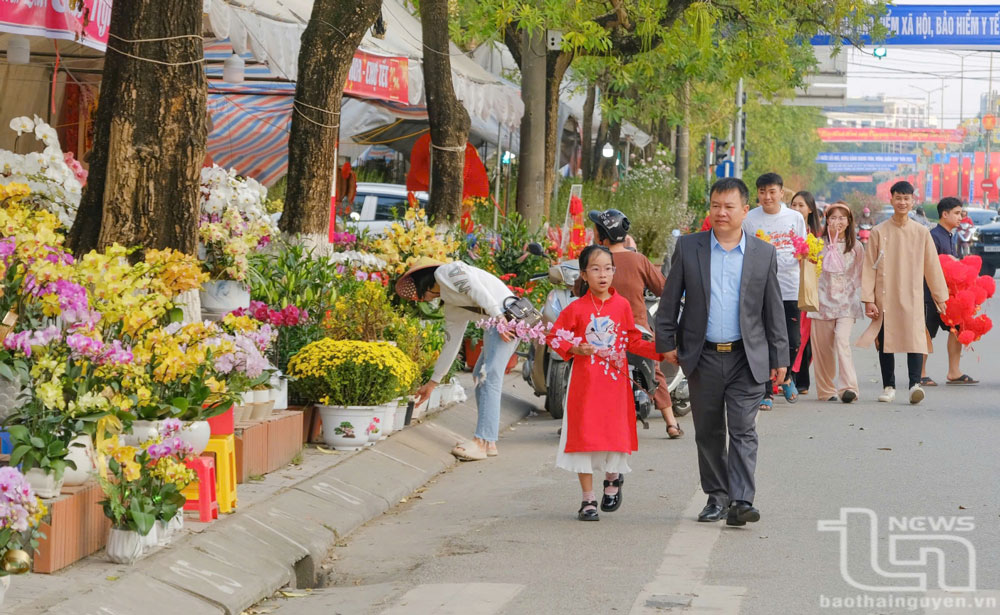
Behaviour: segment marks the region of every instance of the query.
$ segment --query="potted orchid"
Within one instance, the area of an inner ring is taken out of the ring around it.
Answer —
[[[239,176],[234,169],[227,170],[214,165],[201,170],[201,210],[198,234],[200,242],[199,253],[212,280],[203,287],[201,296],[202,308],[217,318],[235,309],[249,307],[250,294],[245,284],[248,274],[249,256],[259,248],[266,245],[277,232],[266,209],[266,188],[252,179]]]
[[[14,183],[26,186],[31,193],[31,200],[56,215],[61,225],[68,229],[75,219],[82,194],[82,183],[86,178],[86,173],[72,157],[61,150],[56,130],[37,116],[31,118],[24,116],[11,119],[10,129],[17,133],[16,145],[25,133],[31,135],[45,146],[43,151],[20,154],[7,150],[0,150],[0,180],[5,184]]]
[[[1,467],[0,472],[0,552],[0,606],[2,606],[5,592],[10,582],[9,575],[23,574],[31,569],[31,556],[37,548],[39,539],[44,537],[39,528],[42,520],[48,512],[46,506],[34,493],[29,483],[16,467]]]

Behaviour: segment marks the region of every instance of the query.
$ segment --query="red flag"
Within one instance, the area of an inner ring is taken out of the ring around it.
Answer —
[[[944,174],[943,197],[955,197],[958,193],[958,158],[952,155],[945,167]]]
[[[933,163],[931,166],[932,186],[932,200],[937,201],[941,199],[941,164],[937,163]]]
[[[975,153],[974,163],[973,167],[974,171],[974,187],[973,198],[969,200],[978,202],[982,201],[983,195],[983,191],[980,183],[985,176],[985,153],[980,151]]]

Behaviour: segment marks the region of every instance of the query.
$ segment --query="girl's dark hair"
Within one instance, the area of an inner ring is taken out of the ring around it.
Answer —
[[[418,270],[411,275],[415,288],[417,299],[422,301],[424,296],[436,283],[435,274],[437,267],[427,267],[429,268]]]
[[[800,191],[795,194],[790,202],[794,202],[795,198],[801,198],[806,204],[809,210],[806,222],[808,231],[818,238],[822,233],[822,224],[820,218],[820,214],[814,197],[811,192],[805,191]]]
[[[838,209],[846,210],[847,220],[847,226],[844,231],[845,235],[845,244],[844,253],[846,254],[852,251],[856,242],[856,234],[854,216],[853,211],[849,205],[843,201],[837,201],[829,206],[827,211],[836,204]]]
[[[608,255],[613,264],[614,260],[611,251],[606,247],[599,245],[589,245],[583,249],[579,257],[579,267],[581,274],[585,271],[594,255],[599,251]],[[580,293],[580,297],[584,295],[589,291],[589,285],[586,281],[582,281]]]

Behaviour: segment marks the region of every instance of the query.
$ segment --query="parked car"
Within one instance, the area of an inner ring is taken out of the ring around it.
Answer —
[[[875,225],[879,224],[889,219],[894,214],[894,210],[891,206],[887,206],[874,214]],[[910,219],[919,223],[930,228],[931,225],[924,216],[919,216],[914,209],[909,212]]]
[[[981,274],[993,276],[1000,265],[1000,222],[992,222],[987,224],[977,225],[973,230],[970,248],[971,254],[981,256],[982,262]],[[991,210],[978,210],[989,212],[994,221],[997,215]],[[970,210],[970,217],[972,212],[977,210]],[[972,217],[975,223],[976,218]]]
[[[972,219],[973,225],[977,228],[991,223],[997,220],[997,212],[991,209],[975,208],[969,207],[964,209],[968,217]]]
[[[408,207],[407,190],[405,185],[363,182],[359,182],[351,211],[359,215],[360,219],[354,223],[359,229],[367,229],[370,233],[380,234],[391,224],[402,219]],[[430,196],[425,192],[420,191],[414,194],[422,207],[426,207]],[[338,227],[343,228],[342,215],[338,214]]]

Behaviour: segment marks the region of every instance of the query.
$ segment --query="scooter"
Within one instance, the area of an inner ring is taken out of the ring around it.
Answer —
[[[522,368],[522,377],[532,388],[536,396],[545,396],[545,408],[554,419],[562,419],[568,387],[571,364],[544,344],[534,342],[529,349]],[[561,262],[551,266],[546,274],[535,275],[532,279],[542,279],[547,277],[555,287],[549,293],[541,310],[543,322],[554,323],[563,309],[577,298],[572,295],[573,286],[580,274],[578,261],[574,259]],[[540,245],[532,243],[528,247],[528,252],[543,257],[544,251]]]
[[[965,218],[960,223],[958,229],[958,257],[963,258],[971,253],[971,245],[974,235],[975,227],[970,218]]]
[[[872,225],[867,223],[863,223],[859,225],[858,238],[862,245],[867,245],[871,233]]]
[[[677,417],[685,416],[691,411],[690,394],[687,379],[681,368],[666,361],[660,362],[660,368],[665,377],[671,398],[673,414]],[[647,293],[646,303],[649,322],[655,322],[657,312],[659,305],[659,299]],[[683,312],[683,298],[681,310]]]

